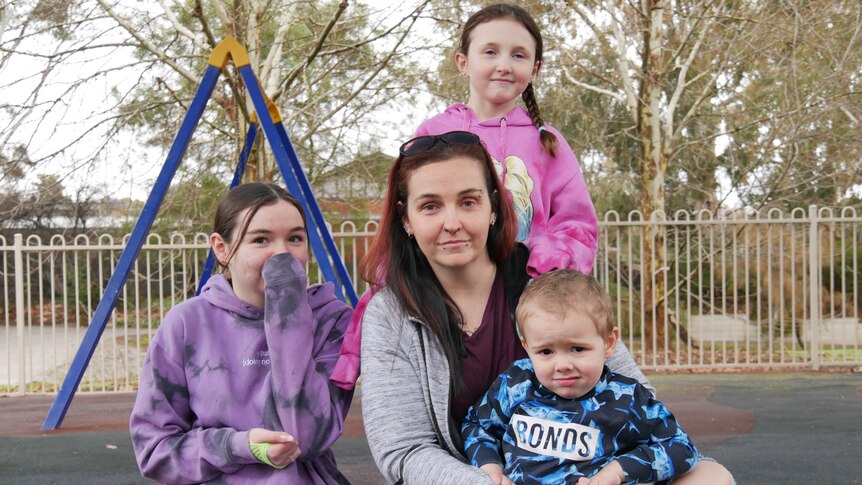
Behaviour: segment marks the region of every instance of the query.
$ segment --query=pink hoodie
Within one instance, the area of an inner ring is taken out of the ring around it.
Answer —
[[[435,135],[458,130],[478,134],[495,161],[499,174],[512,197],[519,223],[518,240],[525,242],[531,252],[526,270],[532,278],[555,269],[570,268],[586,273],[591,273],[597,249],[597,217],[577,159],[563,136],[554,128],[546,125],[546,129],[556,135],[559,143],[556,157],[551,157],[541,146],[538,132],[526,110],[518,106],[503,117],[479,122],[472,110],[463,104],[456,104],[421,124],[414,136]],[[353,389],[360,370],[361,317],[376,288],[366,292],[359,301],[345,335],[340,357],[330,379],[333,384],[345,389]]]
[[[517,107],[502,117],[479,122],[474,112],[463,104],[456,104],[421,124],[415,136],[440,134],[457,130],[468,131],[479,135],[495,161],[504,184],[512,196],[519,222],[518,240],[525,242],[530,250],[528,273],[533,278],[555,269],[570,268],[586,273],[591,273],[597,249],[597,217],[576,157],[562,135],[554,128],[546,125],[546,129],[556,135],[559,144],[556,157],[552,157],[541,147],[539,133],[525,108]]]

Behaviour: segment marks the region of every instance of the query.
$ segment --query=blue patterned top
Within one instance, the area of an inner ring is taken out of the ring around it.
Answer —
[[[664,481],[689,471],[697,462],[697,452],[689,437],[662,403],[654,399],[649,390],[635,380],[612,372],[606,366],[601,378],[592,391],[577,399],[562,398],[540,384],[529,359],[521,359],[497,378],[487,393],[469,410],[462,429],[466,455],[474,467],[494,462],[502,466],[506,475],[517,484],[575,484],[580,477],[591,477],[616,458],[626,475],[625,483]]]

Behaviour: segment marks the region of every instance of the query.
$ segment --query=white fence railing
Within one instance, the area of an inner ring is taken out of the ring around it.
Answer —
[[[624,219],[611,212],[600,225],[600,248],[594,272],[611,293],[624,340],[644,368],[820,366],[862,364],[862,327],[859,310],[862,305],[862,218],[854,210],[834,211],[812,207],[787,214],[776,210],[761,214],[732,213],[717,218],[708,213],[676,213],[673,218],[654,217],[647,222],[635,211]],[[125,243],[109,236],[64,238],[56,235],[46,242],[37,237],[16,234],[11,241],[0,236],[0,288],[2,292],[0,326],[0,393],[57,392]],[[194,294],[208,247],[207,234],[161,236],[151,234],[138,257],[78,391],[84,392],[134,389],[146,347],[166,310]],[[367,250],[376,228],[373,223],[359,229],[348,221],[332,232],[359,294],[367,287],[357,279],[358,262]],[[645,276],[640,267],[646,259],[644,236],[647,226],[660,228],[665,245],[652,253],[666,255],[660,270]],[[646,286],[658,289],[656,306],[645,301]],[[318,270],[311,264],[312,280],[322,281]]]
[[[606,285],[616,305],[617,318],[626,342],[642,366],[657,368],[686,368],[720,366],[795,366],[848,365],[862,362],[862,326],[859,322],[862,303],[862,218],[852,208],[838,212],[813,206],[786,214],[774,209],[762,214],[731,213],[716,219],[707,211],[696,214],[677,212],[672,220],[656,216],[645,223],[637,212],[622,220],[615,213],[607,214],[600,230],[600,252],[594,272]],[[665,261],[654,274],[642,275],[640,263],[645,260],[644,229],[649,225],[663,229]],[[648,306],[640,289],[647,283],[658,289],[659,306]]]

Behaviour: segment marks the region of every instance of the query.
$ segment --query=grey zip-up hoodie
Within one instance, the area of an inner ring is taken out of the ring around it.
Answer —
[[[450,425],[450,371],[446,357],[437,339],[423,323],[406,315],[391,290],[385,288],[376,294],[369,303],[362,321],[361,362],[361,389],[363,418],[367,438],[374,460],[388,484],[424,485],[486,485],[492,483],[488,475],[467,463],[461,448],[460,429]],[[636,379],[655,393],[621,340],[614,354],[605,362],[612,371]],[[524,284],[514,289],[516,299],[507,298],[512,311]],[[522,277],[527,274],[523,265],[516,265]],[[504,280],[509,285],[513,278],[507,274]]]

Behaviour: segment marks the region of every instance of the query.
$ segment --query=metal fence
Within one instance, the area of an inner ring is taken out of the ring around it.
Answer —
[[[862,326],[859,321],[862,304],[862,247],[862,219],[852,208],[836,212],[813,206],[784,213],[776,209],[761,213],[733,212],[717,218],[707,211],[694,214],[678,211],[671,220],[656,214],[647,222],[635,211],[624,220],[614,213],[607,214],[600,228],[600,251],[594,271],[612,295],[624,340],[644,368],[751,367],[846,365],[862,363]],[[664,242],[664,264],[650,274],[641,273],[641,263],[646,260],[644,235],[648,225],[661,229]],[[660,290],[653,306],[646,302],[642,288],[649,284]]]
[[[594,272],[610,292],[624,340],[643,368],[756,367],[846,365],[862,363],[862,333],[859,310],[862,305],[862,248],[862,217],[850,209],[839,212],[815,207],[785,213],[775,210],[764,213],[733,212],[715,218],[709,213],[675,213],[672,219],[657,215],[646,221],[635,211],[624,219],[615,213],[608,213],[600,225],[600,248]],[[40,239],[16,234],[11,241],[0,236],[0,280],[2,315],[0,331],[0,393],[50,393],[58,390],[125,242],[108,236]],[[80,386],[79,392],[134,390],[147,345],[167,309],[193,295],[208,248],[207,234],[161,236],[152,234],[143,247]],[[347,221],[332,232],[359,294],[367,288],[356,276],[360,259],[365,254],[376,228],[374,222],[360,228]],[[665,243],[651,255],[665,254],[660,270],[644,275],[642,265],[648,258],[644,238],[648,227],[658,228]],[[647,302],[645,287],[660,289],[655,303]],[[312,261],[309,271],[318,282],[323,280]]]

